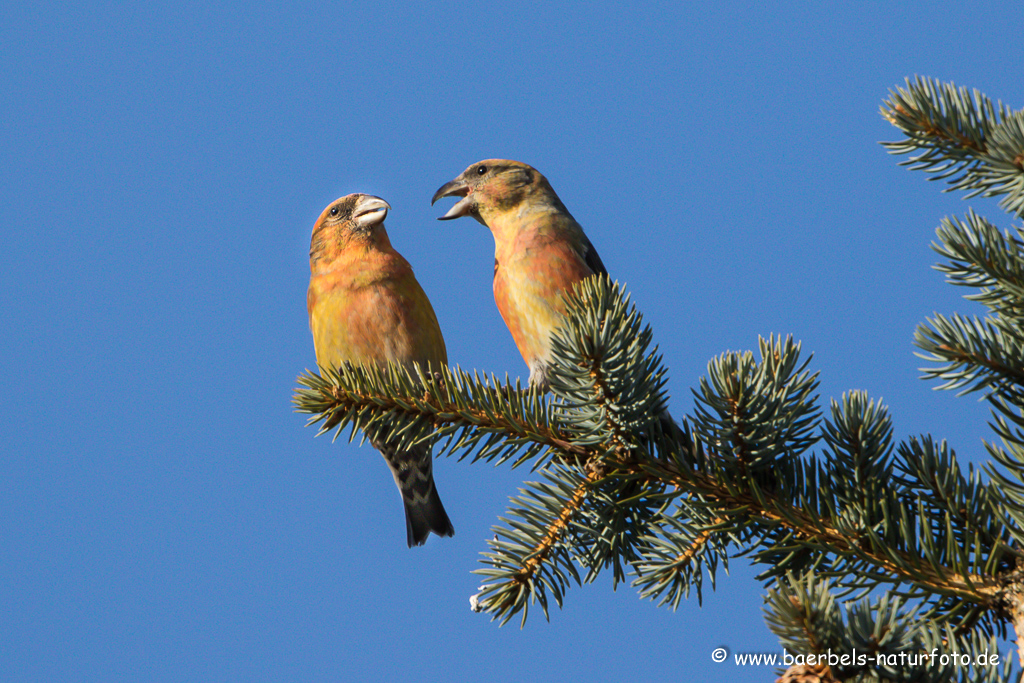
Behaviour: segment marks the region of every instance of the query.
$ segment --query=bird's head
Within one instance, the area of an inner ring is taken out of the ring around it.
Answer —
[[[541,206],[552,205],[555,209],[565,210],[545,177],[534,168],[522,162],[498,159],[488,159],[473,164],[456,178],[439,188],[433,197],[432,204],[441,198],[453,196],[462,198],[439,220],[448,220],[464,216],[471,216],[483,224],[493,228],[494,221],[519,210],[526,204]]]
[[[325,209],[318,218],[314,227],[314,234],[321,230],[364,232],[368,232],[377,226],[382,224],[390,208],[389,204],[381,198],[370,195],[355,193],[336,200]]]
[[[379,239],[378,233],[383,233],[384,220],[391,205],[380,198],[369,195],[354,194],[345,196],[331,203],[317,219],[313,227],[312,245],[309,252],[310,256],[323,251],[330,244],[341,250],[353,242],[369,243]]]
[[[382,239],[387,240],[386,234],[383,229],[383,223],[391,206],[378,196],[356,193],[335,200],[322,212],[313,228],[310,256],[315,260],[344,249],[349,245],[355,243],[368,244]]]

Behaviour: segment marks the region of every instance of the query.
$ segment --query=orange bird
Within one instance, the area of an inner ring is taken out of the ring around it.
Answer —
[[[390,206],[381,198],[363,194],[350,194],[335,201],[324,210],[313,227],[310,252],[311,279],[306,299],[318,366],[326,368],[345,364],[386,366],[390,361],[411,369],[413,363],[435,368],[447,363],[445,344],[432,306],[418,283],[408,262],[392,247],[383,223]],[[455,533],[434,485],[430,445],[424,444],[405,451],[397,450],[388,439],[370,442],[382,454],[393,475],[404,503],[408,546],[422,545],[431,531],[440,536],[451,536]]]
[[[551,353],[550,336],[563,318],[566,309],[560,294],[590,275],[607,273],[603,263],[581,227],[568,211],[544,176],[531,166],[517,161],[490,159],[475,163],[435,193],[432,203],[443,197],[456,196],[461,198],[439,221],[470,215],[491,230],[495,241],[495,255],[493,289],[497,307],[530,371],[529,383],[543,390],[548,388],[547,374]]]

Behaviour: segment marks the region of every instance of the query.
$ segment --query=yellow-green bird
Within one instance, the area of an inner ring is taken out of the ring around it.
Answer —
[[[529,383],[544,390],[548,388],[547,374],[551,355],[551,335],[566,313],[561,294],[586,277],[607,272],[600,258],[579,224],[571,215],[542,174],[527,164],[512,160],[488,159],[474,164],[435,193],[432,203],[443,197],[456,196],[462,198],[440,220],[471,216],[491,230],[495,241],[495,255],[493,289],[497,307],[530,371]]]
[[[310,252],[311,277],[307,297],[307,305],[318,365],[322,368],[336,367],[343,363],[384,366],[391,361],[411,369],[413,363],[436,368],[447,363],[446,348],[433,308],[414,275],[410,264],[392,247],[383,223],[391,206],[381,198],[364,194],[350,194],[331,203],[322,213],[313,227]],[[380,451],[392,473],[404,503],[408,546],[422,545],[430,532],[449,537],[455,533],[434,485],[430,446],[425,444],[406,451],[397,450],[387,438],[370,442]]]

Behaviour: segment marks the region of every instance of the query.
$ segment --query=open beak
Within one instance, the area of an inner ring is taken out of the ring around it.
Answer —
[[[353,213],[353,219],[356,225],[363,228],[367,228],[383,222],[391,208],[387,202],[377,196],[366,195],[360,199]]]
[[[470,198],[470,188],[466,182],[460,178],[458,178],[447,183],[437,190],[432,199],[431,206],[439,199],[444,197],[455,196],[462,198],[444,215],[439,217],[438,220],[449,220],[464,216],[470,213],[474,206],[474,202]]]

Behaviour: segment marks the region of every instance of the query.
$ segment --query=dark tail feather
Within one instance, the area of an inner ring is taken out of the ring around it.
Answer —
[[[432,461],[430,447],[421,445],[407,451],[399,451],[386,443],[373,442],[373,446],[380,451],[392,472],[403,501],[407,525],[407,540],[409,547],[423,545],[431,531],[439,536],[454,536],[454,530],[435,487],[432,472]]]
[[[441,537],[450,537],[454,535],[454,530],[438,494],[431,481],[430,491],[425,500],[411,501],[405,497],[403,490],[403,498],[407,527],[407,542],[409,547],[423,545],[431,531]]]

